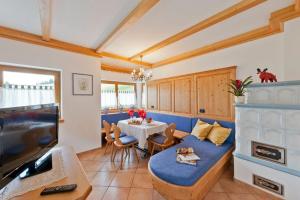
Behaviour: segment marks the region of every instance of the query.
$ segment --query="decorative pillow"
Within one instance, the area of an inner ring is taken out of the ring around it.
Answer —
[[[210,131],[213,127],[213,125],[211,125],[200,120],[199,119],[193,129],[191,134],[195,136],[201,140],[207,139],[206,138]]]
[[[221,125],[216,122],[215,122],[212,129],[207,137],[210,141],[218,146],[222,145],[226,140],[229,136],[231,132],[232,129],[228,128],[225,128],[221,126]]]

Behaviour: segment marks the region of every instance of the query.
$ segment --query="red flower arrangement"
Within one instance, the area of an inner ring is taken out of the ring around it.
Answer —
[[[141,110],[138,110],[138,114],[140,118],[142,118],[143,121],[146,117],[146,113],[143,109],[139,109]]]
[[[133,109],[129,109],[128,111],[128,115],[132,118],[134,114],[134,110]]]
[[[245,92],[245,88],[253,82],[251,76],[250,76],[248,77],[244,80],[243,81],[241,80],[231,80],[231,82],[229,86],[230,86],[231,90],[227,92],[231,93],[235,96],[244,96]]]

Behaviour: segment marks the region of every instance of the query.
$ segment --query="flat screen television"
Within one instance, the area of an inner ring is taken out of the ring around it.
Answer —
[[[48,104],[46,105],[40,105],[9,108],[0,108],[0,190],[4,187],[11,181],[17,177],[24,178],[33,175],[38,174],[51,169],[52,167],[52,159],[51,154],[44,159],[40,159],[45,157],[50,149],[58,143],[58,123],[59,117],[57,104]]]

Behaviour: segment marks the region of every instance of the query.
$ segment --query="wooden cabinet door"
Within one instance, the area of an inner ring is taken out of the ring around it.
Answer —
[[[210,115],[214,114],[214,105],[213,107],[214,101],[212,87],[212,78],[208,76],[201,76],[196,78],[196,82],[197,102],[197,113],[200,113],[206,115]]]
[[[231,111],[232,107],[231,102],[231,97],[228,91],[228,86],[230,79],[230,73],[221,73],[219,74],[214,74],[206,76],[198,76],[196,79],[197,85],[196,83],[197,99],[197,111],[199,115],[210,118],[223,119],[231,119]]]
[[[231,104],[230,106],[230,93],[228,93],[229,88],[228,87],[229,82],[230,80],[228,72],[223,74],[219,74],[212,76],[212,80],[213,84],[212,83],[213,88],[212,89],[213,93],[214,105],[213,111],[216,116],[221,117],[230,117],[230,110],[232,106]]]
[[[192,86],[192,77],[187,77],[185,78],[181,78],[174,81],[174,112],[180,113],[191,114],[191,104]]]
[[[172,110],[172,82],[170,81],[166,82],[159,83],[159,110],[162,111],[167,111],[171,112]]]
[[[157,84],[149,84],[147,87],[147,108],[151,110],[156,110],[158,109],[157,102]]]

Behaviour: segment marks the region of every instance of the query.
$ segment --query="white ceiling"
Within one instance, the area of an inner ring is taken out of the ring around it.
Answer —
[[[241,1],[239,0],[162,0],[153,7],[137,22],[119,36],[108,46],[103,50],[105,51],[121,55],[126,57],[130,57],[167,38]],[[51,38],[68,42],[95,49],[134,8],[139,4],[141,0],[52,0],[52,11]],[[197,33],[167,46],[144,57],[144,61],[154,63],[181,53],[193,50],[212,43],[243,33],[268,24],[269,17],[271,12],[285,7],[292,4],[295,0],[268,0],[268,1]],[[41,27],[38,3],[38,0],[0,0],[0,26],[3,26],[35,34],[41,35]],[[132,67],[137,66],[128,62],[103,57],[102,61],[108,64],[117,66]]]

